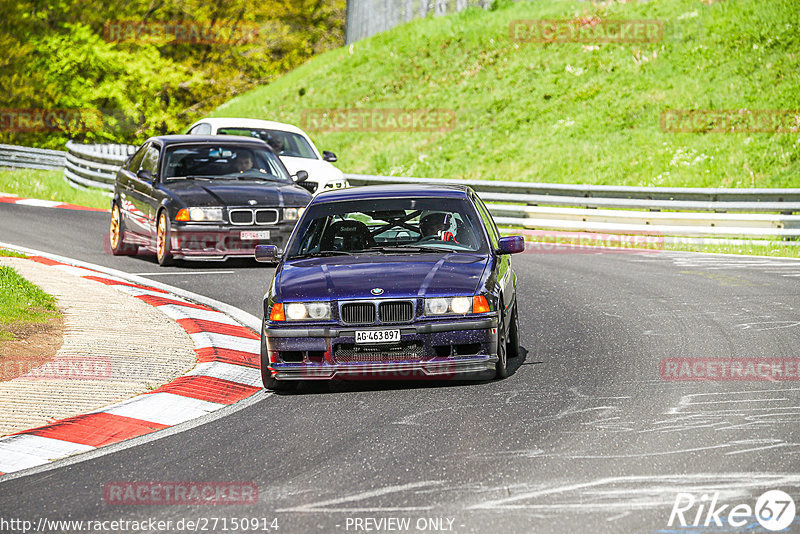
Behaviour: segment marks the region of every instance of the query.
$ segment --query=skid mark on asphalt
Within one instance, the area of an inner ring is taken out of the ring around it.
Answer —
[[[784,277],[800,277],[800,260],[795,260],[783,258],[763,258],[728,256],[707,256],[666,252],[657,255],[643,256],[631,261],[642,263],[661,263],[668,262],[677,267],[690,268],[700,268],[708,271],[737,270],[756,271],[767,274],[772,274]],[[724,285],[729,285],[725,282],[734,282],[734,285],[741,285],[733,281],[721,278],[717,280]],[[740,282],[747,281],[738,277],[732,277]],[[708,273],[704,276],[714,277],[712,273]]]
[[[559,485],[525,492],[507,497],[486,500],[468,507],[469,510],[484,510],[502,512],[517,511],[559,514],[566,513],[606,513],[609,521],[618,519],[632,511],[671,507],[678,492],[697,494],[715,491],[720,493],[719,502],[739,501],[775,488],[800,487],[800,475],[789,473],[770,474],[746,472],[747,473],[687,474],[617,477],[601,478],[590,482]]]
[[[763,331],[790,328],[800,325],[800,321],[778,320],[780,321],[769,321],[746,323],[737,324],[736,327],[745,330],[752,329],[756,331]]]
[[[432,504],[406,507],[386,507],[378,506],[372,507],[368,506],[360,507],[338,507],[338,505],[349,503],[366,501],[387,495],[391,495],[421,488],[441,485],[443,481],[422,481],[408,484],[389,486],[377,489],[361,492],[348,496],[311,503],[297,507],[276,509],[276,512],[342,512],[347,513],[380,512],[422,511],[432,509]]]

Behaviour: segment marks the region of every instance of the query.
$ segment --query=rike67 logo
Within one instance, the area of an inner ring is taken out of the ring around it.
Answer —
[[[793,523],[796,512],[795,503],[791,496],[780,490],[770,490],[761,495],[757,500],[754,508],[745,503],[733,505],[719,503],[719,491],[712,494],[704,494],[698,499],[690,493],[678,493],[675,500],[669,519],[668,526],[714,527],[722,527],[726,526],[751,530],[756,526],[753,517],[765,529],[769,531],[780,531],[785,529]]]

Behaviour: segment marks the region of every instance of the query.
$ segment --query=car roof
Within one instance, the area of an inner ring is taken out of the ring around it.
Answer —
[[[159,141],[164,146],[179,144],[246,144],[264,146],[269,146],[263,140],[251,137],[243,136],[224,136],[222,137],[214,135],[165,135],[161,136],[155,136],[148,139],[148,141]]]
[[[399,184],[395,185],[380,185],[355,187],[321,192],[313,199],[312,204],[358,200],[368,200],[398,198],[411,198],[415,197],[428,198],[454,198],[467,199],[471,191],[471,187],[460,185],[424,185]]]
[[[234,127],[257,128],[279,130],[300,134],[306,137],[306,133],[298,127],[290,124],[259,119],[222,117],[216,117],[212,118],[206,118],[196,121],[191,127],[201,122],[209,124],[216,128],[225,127]]]

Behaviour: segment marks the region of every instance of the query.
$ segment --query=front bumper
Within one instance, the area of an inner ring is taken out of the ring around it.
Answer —
[[[233,257],[253,257],[254,250],[257,245],[276,245],[279,249],[283,248],[295,226],[296,221],[280,222],[274,225],[240,226],[197,224],[188,223],[180,226],[174,222],[170,237],[171,254],[178,259],[193,260],[212,260],[225,259]],[[242,232],[265,232],[269,232],[269,237],[257,239],[242,239]]]
[[[296,380],[367,379],[371,380],[412,379],[488,379],[493,377],[497,360],[496,332],[497,322],[496,316],[477,319],[439,321],[407,325],[388,325],[364,327],[341,326],[329,327],[276,327],[268,324],[262,335],[262,365],[267,365],[273,378],[280,380]],[[384,356],[375,361],[375,353],[354,354],[355,330],[380,330],[400,329],[400,344],[372,346],[366,349],[379,351],[384,347],[390,347],[382,352],[392,352],[392,356]],[[370,361],[358,361],[366,354]],[[404,347],[414,347],[413,351],[406,352]]]

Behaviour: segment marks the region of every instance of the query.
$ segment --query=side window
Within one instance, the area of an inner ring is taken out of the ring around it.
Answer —
[[[206,123],[201,123],[192,128],[189,133],[195,135],[207,135],[211,134],[211,128],[210,124]]]
[[[142,160],[140,169],[149,171],[153,177],[157,176],[158,163],[159,157],[159,151],[157,146],[151,145],[147,149]]]
[[[126,166],[126,170],[136,173],[139,170],[141,162],[148,147],[147,143],[141,147],[131,158]]]
[[[491,215],[485,205],[479,197],[475,195],[474,199],[480,215],[483,220],[490,238],[493,250],[499,248],[499,232]]]

